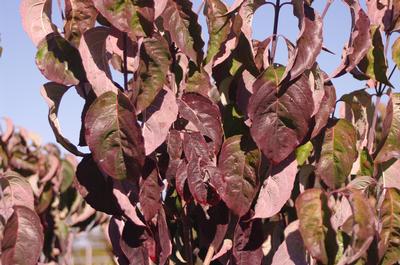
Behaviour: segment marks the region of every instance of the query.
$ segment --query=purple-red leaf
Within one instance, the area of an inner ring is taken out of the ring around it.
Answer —
[[[141,169],[144,164],[145,155],[143,139],[140,126],[137,121],[134,109],[129,100],[121,91],[117,94],[111,92],[106,92],[99,97],[93,102],[88,111],[85,118],[85,137],[94,159],[102,171],[116,179],[132,178],[137,181],[141,173]]]
[[[173,123],[177,119],[178,111],[178,106],[174,94],[169,88],[165,87],[160,92],[152,103],[146,110],[146,120],[143,127],[143,134],[145,150],[146,155],[150,154],[163,143],[166,139],[170,128]]]
[[[218,153],[222,142],[223,133],[221,121],[221,115],[218,106],[214,104],[211,100],[199,94],[193,93],[187,93],[182,96],[182,99],[177,100],[179,108],[179,112],[182,117],[194,125],[194,126],[202,135],[207,137],[211,139],[213,143],[213,150],[216,155]]]
[[[218,193],[231,211],[236,215],[240,217],[246,214],[250,208],[259,186],[259,181],[257,173],[261,156],[259,151],[251,141],[245,139],[244,136],[237,135],[227,139],[223,144],[219,158],[219,168],[220,174],[216,174],[215,178],[212,178],[212,182]]]
[[[271,173],[264,182],[260,192],[258,196],[257,202],[255,206],[255,214],[253,218],[268,218],[278,213],[285,204],[289,198],[290,198],[297,172],[297,161],[294,159],[288,159],[288,160],[277,166],[276,167],[272,165]]]
[[[191,193],[197,202],[201,204],[206,204],[207,200],[208,188],[206,183],[205,176],[203,169],[204,169],[205,163],[200,157],[192,156],[188,163],[187,170],[187,178],[189,189]]]
[[[201,26],[197,23],[198,18],[197,14],[192,9],[192,3],[188,0],[169,0],[165,9],[162,15],[163,18],[164,28],[170,32],[172,40],[181,51],[197,64],[199,64],[203,58],[203,50],[204,43],[201,37]]]
[[[114,84],[111,78],[111,74],[105,52],[105,44],[106,40],[109,35],[109,29],[102,27],[97,27],[87,31],[84,33],[80,43],[79,50],[82,57],[83,65],[86,71],[88,81],[90,82],[96,95],[99,96],[104,93],[108,91],[112,91],[117,93],[118,89]]]
[[[317,57],[321,51],[323,39],[322,28],[323,25],[321,16],[313,10],[314,9],[302,1],[299,1],[299,4],[294,4],[294,14],[299,18],[300,31],[299,36],[296,42],[295,54],[290,58],[284,73],[282,79],[286,79],[293,80],[303,74],[305,70],[311,69],[315,62]]]
[[[271,66],[257,79],[253,86],[254,94],[251,96],[248,109],[248,114],[252,124],[250,130],[253,139],[264,154],[272,163],[277,164],[287,158],[303,140],[309,129],[309,124],[314,106],[309,81],[304,75],[294,82],[278,87],[279,77],[282,73],[282,68],[273,69]]]
[[[24,29],[35,45],[38,46],[39,42],[45,38],[49,34],[57,31],[56,26],[51,22],[52,0],[22,0],[20,4],[20,13],[22,20],[22,24]]]
[[[36,213],[32,210],[23,206],[14,206],[14,213],[7,222],[4,228],[3,235],[3,239],[1,243],[1,260],[2,264],[19,264],[34,265],[38,262],[43,245],[44,237],[40,220]]]

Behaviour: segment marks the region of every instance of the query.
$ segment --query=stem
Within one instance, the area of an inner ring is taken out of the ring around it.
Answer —
[[[127,60],[127,48],[128,44],[127,33],[124,33],[123,36],[124,47],[123,52],[123,65],[124,83],[124,91],[127,91],[128,89],[128,77]]]
[[[326,4],[322,13],[321,17],[323,20],[327,12],[334,0],[328,0],[326,3]]]
[[[205,0],[202,0],[202,2],[199,7],[196,13],[198,15],[199,15],[201,11],[205,4]]]
[[[372,150],[373,148],[375,136],[375,130],[377,121],[378,111],[378,107],[380,103],[381,98],[381,94],[379,93],[378,92],[375,104],[373,117],[372,124],[369,130],[367,144],[367,148],[370,154],[371,154],[373,150]]]
[[[187,264],[192,265],[193,265],[193,260],[192,256],[193,252],[191,242],[191,231],[187,210],[188,205],[187,204],[183,206],[184,211],[183,222],[183,237],[185,252],[186,257],[187,261]]]
[[[212,258],[214,254],[214,247],[211,245],[210,245],[207,252],[206,256],[204,260],[203,265],[210,265]]]
[[[279,15],[281,6],[280,5],[280,0],[276,0],[276,3],[274,7],[274,19],[273,32],[271,48],[271,64],[275,63],[274,62],[276,52],[277,44],[277,36],[279,20]]]

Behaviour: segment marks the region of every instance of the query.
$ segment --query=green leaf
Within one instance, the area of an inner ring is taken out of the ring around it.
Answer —
[[[207,0],[205,4],[204,10],[204,14],[207,18],[207,22],[209,37],[207,53],[204,63],[205,65],[211,62],[220,50],[223,44],[227,39],[230,32],[230,28],[231,24],[229,16],[224,16],[227,12],[227,8],[224,2],[220,0]]]
[[[61,180],[60,188],[60,192],[63,193],[72,185],[75,175],[75,169],[71,162],[67,161],[69,160],[64,159],[61,163],[61,171],[59,177]]]
[[[36,63],[39,69],[46,78],[57,83],[65,85],[77,85],[86,79],[85,73],[78,50],[75,48],[59,34],[53,33],[46,36],[46,38],[41,41],[38,46],[38,50],[36,54]]]
[[[350,174],[353,164],[356,160],[358,155],[356,147],[356,131],[350,122],[340,118],[339,120],[331,122],[324,135],[321,153],[316,168],[315,174],[324,181],[327,186],[333,189],[341,187],[345,184],[346,178]]]
[[[372,45],[367,54],[361,61],[359,65],[360,70],[369,77],[369,78],[392,87],[393,87],[387,78],[386,74],[388,66],[387,63],[384,52],[384,48],[382,40],[381,33],[378,26],[373,25],[370,30],[372,41]]]
[[[96,99],[89,108],[85,118],[85,137],[94,159],[103,172],[116,179],[121,179],[130,178],[138,181],[141,174],[141,170],[144,164],[145,157],[144,142],[134,109],[129,100],[121,91],[118,95],[113,92],[106,92]]]
[[[172,40],[182,52],[188,56],[193,61],[199,65],[203,58],[203,50],[204,43],[201,37],[201,27],[198,23],[198,16],[192,9],[192,2],[188,0],[169,0],[165,9],[162,15],[164,28],[170,32]]]
[[[144,38],[140,51],[140,63],[138,73],[139,77],[137,89],[138,93],[136,101],[136,109],[138,113],[150,106],[166,82],[166,77],[171,61],[171,54],[170,56],[168,45],[165,39],[160,36],[154,36],[153,38]]]
[[[385,191],[383,202],[380,211],[382,228],[380,234],[380,239],[378,247],[379,251],[379,255],[382,260],[382,265],[388,265],[396,263],[396,261],[400,260],[400,191],[394,188],[390,188]]]
[[[296,159],[298,163],[299,166],[302,166],[307,160],[307,159],[310,155],[313,149],[313,146],[311,142],[309,140],[308,142],[298,147],[295,152],[296,152]]]
[[[377,150],[379,150],[377,154],[375,159],[375,163],[381,163],[387,161],[392,158],[396,157],[396,158],[400,157],[400,103],[400,93],[393,93],[388,103],[386,110],[386,114],[385,118],[383,122],[382,137],[383,140],[380,146]]]
[[[320,189],[312,188],[314,189],[309,189],[300,194],[295,203],[298,218],[300,223],[299,228],[305,246],[312,256],[324,264],[328,264],[327,241],[332,241],[332,238],[328,238],[330,216],[330,212],[327,206],[327,201],[328,199],[326,193]]]

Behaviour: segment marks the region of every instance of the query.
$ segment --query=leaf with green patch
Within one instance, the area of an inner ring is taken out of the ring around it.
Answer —
[[[193,61],[199,65],[203,58],[203,50],[204,43],[201,37],[201,27],[198,23],[198,16],[192,9],[192,3],[188,0],[169,0],[165,9],[162,15],[164,28],[170,32],[172,40],[181,51],[185,54]]]
[[[398,37],[394,43],[393,42],[392,49],[392,58],[395,63],[399,69],[400,67],[400,36],[399,39]]]
[[[380,234],[380,239],[378,247],[379,251],[379,256],[382,261],[381,262],[382,265],[388,265],[396,263],[400,258],[400,191],[394,188],[389,188],[384,191],[384,196],[380,211],[381,220],[382,228]]]
[[[327,186],[333,189],[342,187],[351,171],[353,164],[356,160],[358,155],[356,147],[356,129],[346,120],[340,119],[335,121],[331,121],[324,134],[321,153],[316,166],[315,174],[322,179]]]
[[[82,81],[86,80],[86,76],[78,50],[74,47],[58,33],[51,33],[38,44],[38,50],[36,54],[36,63],[39,69],[46,78],[57,83],[65,85],[77,85]]]
[[[400,93],[393,93],[387,105],[385,118],[383,122],[382,137],[382,142],[379,147],[375,159],[375,163],[381,163],[387,161],[392,158],[400,158],[400,103]]]
[[[258,169],[260,163],[261,155],[255,144],[244,136],[240,135],[235,135],[225,140],[220,153],[218,166],[220,173],[215,175],[211,180],[218,193],[231,211],[236,215],[240,217],[247,213],[257,192],[259,186]]]
[[[140,50],[140,61],[138,73],[138,81],[136,91],[137,91],[136,102],[136,110],[138,113],[149,107],[163,87],[167,80],[166,76],[171,63],[171,56],[169,52],[168,44],[165,39],[158,35],[155,35],[151,38],[145,38],[142,43]]]
[[[298,147],[295,152],[296,154],[296,159],[298,163],[299,166],[302,166],[307,160],[313,150],[313,146],[311,142],[309,140],[308,142]]]
[[[85,135],[86,141],[93,155],[94,160],[105,173],[116,179],[121,179],[130,178],[138,181],[141,174],[141,170],[144,164],[145,155],[144,142],[134,109],[129,100],[121,91],[117,94],[111,92],[106,92],[96,99],[89,108],[85,118]]]

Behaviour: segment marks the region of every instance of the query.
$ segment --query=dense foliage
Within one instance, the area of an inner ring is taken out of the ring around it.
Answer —
[[[190,0],[58,0],[64,23],[62,30],[51,21],[52,0],[21,0],[21,12],[23,27],[37,47],[36,64],[44,76],[52,82],[43,85],[42,94],[49,106],[49,121],[59,143],[72,153],[82,157],[76,172],[78,190],[92,207],[111,216],[108,233],[120,264],[174,264],[316,264],[392,264],[400,259],[400,195],[398,175],[400,148],[400,94],[392,92],[393,86],[387,73],[390,37],[399,30],[400,7],[398,1],[367,0],[365,11],[358,0],[343,0],[351,15],[350,36],[344,48],[340,64],[333,73],[327,74],[317,64],[317,55],[327,51],[323,42],[323,20],[332,0],[321,13],[314,9],[311,0],[293,0],[289,2],[254,0],[237,0],[230,8],[221,0],[205,0],[203,11],[207,21],[209,40],[206,48],[201,36],[202,30]],[[63,94],[74,87],[86,103],[82,111],[82,125],[79,146],[89,146],[90,154],[84,154],[62,134],[57,115]],[[257,10],[273,6],[275,13],[272,36],[260,41],[252,38],[252,19]],[[294,43],[277,32],[280,8],[291,6],[299,26],[299,35]],[[366,82],[366,87],[343,96],[337,100],[335,88],[330,80],[346,73]],[[278,39],[287,44],[289,59],[278,64],[275,60]],[[393,61],[400,66],[400,38],[392,46]],[[344,106],[340,116],[334,112],[339,101]],[[390,98],[385,107],[381,108],[382,96]],[[124,82],[117,83],[119,71]]]
[[[41,145],[39,137],[23,128],[15,129],[11,120],[6,118],[6,127],[0,129],[0,238],[1,246],[0,250],[1,264],[36,264],[39,260],[44,264],[58,264],[62,265],[71,264],[72,244],[74,235],[80,231],[87,231],[107,221],[107,216],[101,212],[97,212],[87,204],[73,186],[77,162],[74,156],[70,155],[62,156],[56,146],[52,144]]]

